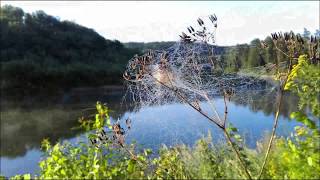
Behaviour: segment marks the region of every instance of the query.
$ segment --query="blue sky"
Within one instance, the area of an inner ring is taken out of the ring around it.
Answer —
[[[239,43],[247,43],[254,38],[263,38],[272,32],[277,31],[287,31],[291,30],[302,33],[304,26],[312,32],[319,28],[319,2],[315,1],[247,1],[177,1],[173,2],[167,1],[140,2],[130,1],[127,2],[123,1],[118,2],[114,1],[67,1],[2,1],[1,5],[9,4],[23,8],[27,12],[33,12],[37,10],[43,10],[50,15],[57,16],[62,20],[71,20],[77,23],[94,29],[100,34],[109,39],[116,39],[123,42],[136,41],[142,42],[159,41],[171,41],[178,40],[178,35],[182,31],[189,25],[195,25],[198,17],[204,18],[210,14],[214,13],[218,16],[217,44],[222,45],[233,45]]]

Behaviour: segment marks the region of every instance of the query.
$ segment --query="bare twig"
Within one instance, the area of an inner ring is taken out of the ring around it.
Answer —
[[[272,132],[269,142],[267,150],[265,155],[264,160],[259,173],[258,178],[259,180],[261,176],[265,167],[267,160],[271,150],[271,147],[273,143],[273,141],[275,137],[275,133],[277,128],[279,116],[282,100],[283,94],[283,90],[280,90],[279,100],[278,103],[277,110],[275,116]]]
[[[228,109],[226,99],[226,95],[224,92],[224,104],[225,108],[224,115],[224,127],[227,120]]]

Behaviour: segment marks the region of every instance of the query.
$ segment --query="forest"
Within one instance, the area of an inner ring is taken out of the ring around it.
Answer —
[[[25,12],[20,8],[7,5],[1,7],[1,44],[0,48],[1,52],[2,82],[1,91],[23,94],[30,94],[43,91],[52,91],[69,88],[83,86],[94,86],[108,84],[122,84],[120,78],[123,70],[128,59],[138,52],[136,50],[125,48],[123,44],[116,40],[115,41],[107,40],[92,29],[87,28],[70,21],[61,21],[57,18],[40,11],[31,14]]]

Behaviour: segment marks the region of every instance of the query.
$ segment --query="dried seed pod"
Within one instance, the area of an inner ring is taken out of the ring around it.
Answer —
[[[113,125],[112,128],[113,132],[117,134],[120,130],[120,124],[117,124],[117,123]]]
[[[291,38],[290,37],[289,33],[284,33],[284,37],[285,41],[287,41]]]
[[[187,36],[187,33],[186,35],[183,31],[182,34],[182,36],[185,37]]]
[[[217,20],[217,18],[215,14],[214,15],[210,15],[209,18],[212,23],[215,23]]]
[[[90,140],[91,144],[98,148],[99,147],[98,144],[97,140],[92,138],[90,138]]]
[[[131,129],[131,119],[129,118],[126,119],[126,124],[128,129]]]
[[[271,34],[273,40],[278,40],[278,37],[277,33],[272,33],[274,34]]]
[[[186,34],[183,32],[182,31],[182,35],[178,35],[180,36],[182,41],[187,42],[191,42],[191,37]]]
[[[214,21],[217,21],[217,17],[214,13],[213,16]]]
[[[297,41],[302,44],[304,44],[304,41],[300,34],[297,34]]]
[[[295,35],[292,30],[290,33],[290,36],[291,40],[295,40]]]
[[[195,32],[194,28],[191,26],[190,25],[190,29],[193,31],[191,32]]]
[[[202,19],[200,18],[198,18],[197,21],[200,26],[204,25],[204,23]]]
[[[224,93],[225,97],[229,98],[228,99],[229,102],[231,98],[235,93],[235,90],[232,88],[226,88],[228,89],[224,89]]]
[[[123,75],[123,78],[128,81],[131,80],[130,76],[128,74],[126,70]]]
[[[189,33],[192,33],[191,29],[188,27],[187,30],[188,28]]]
[[[105,137],[106,135],[106,133],[103,128],[101,132]]]

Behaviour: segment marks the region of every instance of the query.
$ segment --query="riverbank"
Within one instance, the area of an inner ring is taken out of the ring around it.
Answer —
[[[275,78],[273,74],[258,74],[254,72],[244,72],[241,71],[237,72],[238,77],[239,76],[248,77],[261,80],[265,81],[270,84],[274,86],[277,86],[277,80],[276,82]]]

